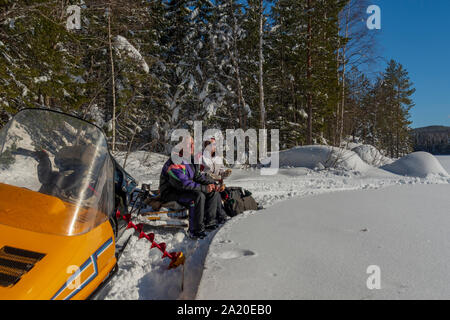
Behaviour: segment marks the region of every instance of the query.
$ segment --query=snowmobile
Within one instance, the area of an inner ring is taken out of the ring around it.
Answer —
[[[126,214],[136,182],[128,173],[119,166],[110,154],[105,136],[100,128],[79,118],[55,111],[44,109],[25,109],[16,114],[0,132],[0,299],[52,299],[56,300],[77,299],[87,299],[111,277],[117,269],[118,250],[116,246],[117,240],[126,228],[126,223],[117,218],[119,212]]]

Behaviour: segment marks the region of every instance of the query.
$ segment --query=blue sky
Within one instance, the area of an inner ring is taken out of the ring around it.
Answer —
[[[379,32],[379,54],[388,60],[392,58],[402,64],[408,71],[417,93],[412,97],[416,105],[411,111],[412,128],[433,125],[450,125],[450,0],[373,0],[372,4],[378,5],[381,9],[381,30],[373,32]],[[379,67],[384,69],[384,64]]]

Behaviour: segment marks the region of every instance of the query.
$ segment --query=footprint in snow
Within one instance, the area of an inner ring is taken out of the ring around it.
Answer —
[[[218,257],[218,258],[227,260],[230,259],[235,259],[243,257],[254,256],[255,254],[254,252],[250,250],[236,249],[234,250],[225,251],[220,253],[215,253],[214,256]]]
[[[228,240],[222,239],[223,240],[219,240],[218,243],[223,244],[230,244],[234,242],[232,240]]]

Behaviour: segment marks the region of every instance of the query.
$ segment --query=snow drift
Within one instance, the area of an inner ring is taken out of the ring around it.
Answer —
[[[437,158],[445,170],[449,173],[450,173],[450,156],[438,156],[440,155],[434,157]]]
[[[281,167],[304,167],[312,169],[319,169],[330,168],[359,171],[366,171],[369,167],[355,152],[335,147],[334,147],[320,145],[308,146],[295,147],[291,149],[279,152],[279,161]]]
[[[392,163],[393,161],[392,159],[385,156],[381,153],[378,149],[371,145],[360,145],[350,150],[357,154],[363,161],[372,166],[378,167]]]
[[[448,176],[447,172],[442,166],[438,160],[432,155],[426,152],[416,152],[407,155],[392,163],[381,167],[383,169],[396,174],[405,176],[418,177],[424,178],[430,175],[435,175]]]

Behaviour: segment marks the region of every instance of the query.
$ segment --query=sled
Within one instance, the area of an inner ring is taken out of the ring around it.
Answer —
[[[144,195],[140,195],[136,196],[138,205],[138,209],[136,215],[136,219],[141,223],[153,228],[176,229],[188,229],[188,222],[189,214],[187,209],[176,202],[164,203],[158,210],[154,210],[151,206],[144,204],[145,200],[156,196],[156,194],[151,192]]]
[[[125,229],[126,223],[117,220],[116,211],[126,212],[129,206],[130,196],[136,187],[134,179],[115,162],[109,151],[107,141],[101,129],[90,123],[75,117],[46,109],[25,109],[14,116],[0,132],[0,299],[50,299],[55,300],[86,299],[108,280],[117,269],[118,250],[115,243]]]

